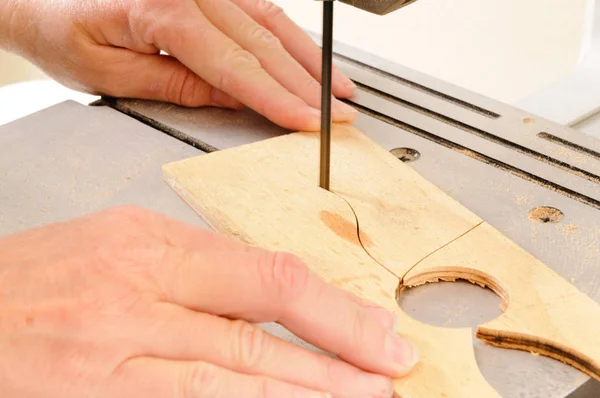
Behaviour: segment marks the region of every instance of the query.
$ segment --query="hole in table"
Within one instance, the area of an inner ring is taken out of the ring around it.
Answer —
[[[531,118],[528,117],[523,119],[523,123],[528,124],[534,124],[535,122],[535,120]]]
[[[442,281],[434,283],[428,283],[414,287],[407,287],[401,294],[398,301],[401,309],[407,314],[417,320],[435,326],[453,328],[474,327],[494,319],[502,314],[501,299],[491,289],[482,287],[462,279],[454,281]]]
[[[390,151],[392,155],[396,156],[398,159],[406,163],[415,161],[419,159],[421,155],[418,151],[412,148],[395,148]]]
[[[557,223],[561,221],[564,217],[563,212],[557,208],[545,206],[541,206],[530,210],[528,217],[531,221],[542,223]]]

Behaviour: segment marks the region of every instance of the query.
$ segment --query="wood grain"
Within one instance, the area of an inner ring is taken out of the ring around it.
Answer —
[[[534,260],[498,233],[481,235],[490,228],[480,219],[351,126],[337,124],[332,131],[331,193],[318,187],[319,136],[312,133],[296,133],[168,164],[163,167],[166,182],[216,230],[267,249],[291,252],[298,256],[326,281],[392,310],[399,316],[402,327],[399,334],[417,345],[422,360],[410,375],[395,381],[396,391],[401,397],[498,397],[498,393],[488,384],[479,371],[475,360],[470,329],[445,329],[424,324],[411,318],[398,307],[396,299],[402,283],[420,283],[460,271],[459,275],[479,276],[511,303],[513,290],[538,291],[515,284],[518,273],[510,274],[507,263],[516,264],[515,269]],[[522,338],[522,334],[537,331],[528,327],[539,319],[540,308],[549,307],[555,318],[538,326],[546,329],[546,336],[540,331],[540,341],[549,342],[548,335],[569,334],[567,344],[579,338],[587,341],[563,351],[578,354],[579,363],[598,359],[595,351],[585,350],[591,336],[574,327],[567,332],[556,327],[556,322],[577,320],[577,315],[563,317],[563,312],[552,310],[556,297],[551,294],[552,288],[541,286],[535,307],[524,307],[501,322],[490,321],[479,330],[482,338],[499,331],[506,336]],[[488,250],[504,250],[513,257],[504,257],[505,263],[495,263],[477,273],[477,264],[486,264]],[[536,277],[552,273],[538,261],[529,283],[546,283],[557,279]],[[597,304],[579,294],[574,296],[570,305],[582,304],[596,315]],[[464,265],[445,269],[445,257],[457,264],[464,258]],[[561,291],[578,292],[571,286],[560,285]],[[498,267],[508,269],[503,273],[494,272]],[[595,358],[583,358],[591,353]]]

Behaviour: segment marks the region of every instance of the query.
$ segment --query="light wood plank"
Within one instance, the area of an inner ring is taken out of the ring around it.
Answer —
[[[408,274],[408,281],[418,282],[421,275],[429,275],[428,270],[439,265],[443,255],[483,226],[480,219],[352,127],[336,125],[332,132],[332,161],[331,192],[318,188],[319,136],[312,133],[296,133],[172,163],[164,166],[165,179],[184,200],[191,206],[216,230],[257,246],[296,254],[326,281],[392,310],[399,316],[402,326],[400,335],[416,344],[421,355],[421,361],[410,375],[395,382],[397,392],[404,397],[495,397],[499,396],[480,374],[475,360],[470,329],[447,329],[430,326],[412,319],[397,306],[396,297],[401,278]],[[469,255],[458,250],[456,258]],[[480,250],[478,256],[485,256],[485,251]],[[552,301],[543,303],[551,307]]]

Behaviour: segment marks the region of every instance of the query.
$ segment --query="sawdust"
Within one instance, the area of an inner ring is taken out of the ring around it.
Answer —
[[[557,147],[553,147],[552,146],[551,151],[558,155],[572,160],[576,162],[577,163],[588,164],[589,162],[589,157],[584,154],[575,152],[572,151],[564,148]]]
[[[565,226],[565,229],[567,233],[567,235],[571,235],[575,233],[580,231],[580,229],[578,226],[571,224],[569,224]]]
[[[528,216],[529,220],[542,223],[554,223],[559,222],[563,219],[564,215],[560,210],[552,207],[542,206],[544,207],[539,207],[535,208],[530,211]]]
[[[564,189],[563,187],[519,169],[507,164],[488,157],[465,148],[451,146],[452,149],[461,154],[472,158],[494,167],[505,171],[526,181],[528,181],[552,191],[557,192],[570,198],[594,207],[595,208],[600,209],[600,205],[597,201]],[[569,167],[562,167],[559,165],[554,165],[573,174],[597,183],[598,176],[591,176],[577,172]],[[546,162],[546,160],[538,156],[538,160]]]
[[[520,192],[514,193],[512,188],[508,186],[505,190],[506,193],[514,195],[515,200],[518,205],[521,206],[532,206],[534,202],[534,198],[531,194]]]
[[[567,236],[571,236],[581,231],[581,229],[579,226],[572,224],[561,225],[563,224],[556,224],[555,229],[559,232],[563,233]]]
[[[593,240],[587,248],[587,252],[585,258],[587,260],[592,259],[597,256],[599,251],[600,251],[600,238],[597,234]]]
[[[517,194],[516,196],[516,200],[518,205],[531,205],[533,202],[531,195],[521,194]]]

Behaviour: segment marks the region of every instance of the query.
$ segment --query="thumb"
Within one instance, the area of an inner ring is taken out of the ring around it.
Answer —
[[[106,80],[100,83],[102,94],[122,98],[132,98],[162,101],[188,107],[211,106],[238,109],[245,106],[227,94],[209,84],[175,58],[168,55],[136,53],[128,50],[111,48],[110,50],[118,51],[119,61],[110,63],[106,67],[110,69],[99,75],[106,76]],[[125,58],[123,51],[128,53]]]

